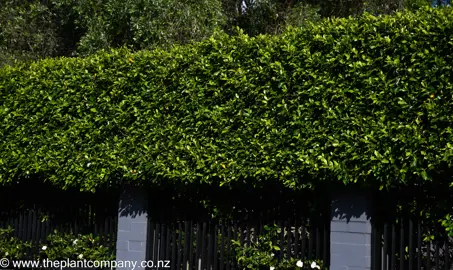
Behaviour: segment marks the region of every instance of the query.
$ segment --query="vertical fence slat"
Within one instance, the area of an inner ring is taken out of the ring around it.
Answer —
[[[401,217],[400,230],[400,265],[400,269],[404,269],[404,255],[405,251],[404,240],[404,234],[405,236],[404,229],[404,222],[403,217]]]
[[[50,225],[48,220],[44,220],[46,221],[42,222],[41,227],[40,233],[41,239],[41,243],[45,243],[47,236],[47,229],[49,226]],[[44,214],[49,215],[49,213],[47,212]]]
[[[296,259],[298,259],[300,258],[299,249],[299,232],[298,221],[297,223],[298,219],[298,218],[295,219],[294,228],[295,226],[294,238],[294,255]]]
[[[41,225],[40,218],[40,212],[41,210],[39,206],[37,208],[35,205],[35,215],[34,220],[32,241],[38,248],[40,245],[40,229]],[[38,252],[37,252],[36,255],[40,253]]]
[[[421,251],[422,245],[422,237],[421,226],[419,221],[417,221],[417,269],[420,270],[422,269],[422,249]]]
[[[302,220],[302,225],[301,230],[302,228],[301,234],[302,232],[301,239],[301,259],[304,260],[306,259],[306,234],[305,219]]]
[[[171,260],[172,242],[172,238],[171,240],[172,235],[172,231],[173,231],[171,222],[167,225],[166,242],[166,246],[165,250],[166,250],[164,258],[166,260]]]
[[[159,263],[159,260],[165,260],[166,248],[166,236],[168,228],[167,229],[167,225],[164,221],[161,226],[160,241],[160,247],[159,256],[156,263]]]
[[[79,231],[79,225],[78,227],[79,223],[80,213],[80,208],[76,208],[75,213],[76,221],[75,219],[74,226],[74,231],[75,235],[78,235]]]
[[[112,248],[116,249],[116,244],[118,229],[118,217],[117,219],[118,211],[117,206],[119,199],[119,195],[116,195],[114,198],[115,204],[112,209],[112,216],[110,220],[111,227],[109,228],[113,231],[111,231],[112,234],[111,243]]]
[[[189,249],[189,245],[191,241],[189,230],[189,225],[188,221],[184,221],[184,245],[183,264],[183,269],[186,270],[188,269],[188,263]]]
[[[98,236],[99,235],[98,228],[96,220],[95,211],[96,213],[95,206],[96,205],[91,204],[91,208],[90,217],[91,225],[93,229],[92,230],[94,231],[93,235],[96,236]],[[64,229],[66,226],[65,227],[62,223],[63,227]]]
[[[196,258],[195,256],[196,262],[195,260],[196,270],[197,270],[201,268],[201,244],[201,239],[202,235],[200,222],[197,222],[196,239],[197,237],[196,248]]]
[[[112,237],[111,238],[111,244],[112,248],[114,251],[115,253],[116,248],[116,244],[118,229],[118,219],[117,214],[118,216],[118,211],[117,207],[119,199],[119,195],[114,195],[112,200],[116,203],[112,205],[112,209],[110,221],[110,228]]]
[[[212,226],[209,222],[208,227],[208,231],[207,238],[208,242],[207,249],[207,261],[206,265],[209,270],[211,269],[212,257],[213,256],[212,252],[213,248],[212,237]]]
[[[104,216],[104,240],[105,238],[103,245],[109,246],[108,245],[108,243],[110,235],[109,224],[110,221],[107,215],[105,218]],[[74,222],[74,226],[75,228],[75,224]]]
[[[316,226],[316,249],[315,247],[316,253],[316,258],[314,259],[319,259],[321,256],[321,247],[320,234],[320,230],[318,226]]]
[[[283,221],[280,221],[278,225],[281,230],[280,237],[280,246],[279,259],[282,260],[284,259],[284,241],[285,227],[285,223],[284,225]]]
[[[86,204],[86,207],[84,215],[85,221],[84,219],[85,223],[85,228],[89,228],[89,230],[92,230],[91,216],[89,215],[91,215],[90,204]],[[56,225],[59,226],[60,226],[60,224]],[[60,213],[59,211],[58,213]]]
[[[34,207],[30,209],[28,209],[28,214],[26,218],[27,230],[26,241],[32,242],[33,243],[34,238],[33,240],[34,223]],[[34,254],[34,250],[30,249],[29,248],[30,253],[30,257],[31,257],[36,254]]]
[[[40,219],[41,213],[41,208],[39,207],[37,211],[36,224],[35,232],[36,232],[34,240],[35,240],[36,246],[36,252],[39,253],[40,246],[42,246],[42,242],[41,240],[42,236],[41,235],[41,231],[42,223]]]
[[[24,212],[24,217],[23,221],[24,225],[23,224],[24,229],[23,238],[24,240],[22,241],[30,241],[29,237],[30,237],[32,227],[31,224],[32,216],[32,211],[27,209],[29,211]],[[31,255],[31,251],[28,247],[26,253],[27,258],[31,258],[32,254]]]
[[[111,250],[115,250],[112,247],[112,240],[113,236],[112,233],[112,229],[113,225],[111,215],[111,211],[110,211],[108,216],[106,216],[105,229],[106,237],[106,241],[105,245],[111,249]],[[74,226],[74,232],[76,229],[77,223],[75,221]],[[148,237],[148,234],[147,235]],[[115,251],[116,253],[116,250]]]
[[[112,217],[112,221],[113,225],[112,230],[113,228],[113,233],[114,237],[112,237],[112,247],[116,247],[117,230],[118,228],[118,218],[116,217]]]
[[[232,266],[231,266],[233,269],[237,267],[239,267],[235,259],[236,257],[235,246],[232,250]],[[238,226],[237,222],[234,222],[233,229],[233,239],[237,241],[238,239]]]
[[[252,243],[253,242],[257,243],[256,242],[258,239],[259,235],[260,225],[261,225],[259,221],[261,220],[259,219],[257,220],[255,220],[254,223],[252,239]]]
[[[154,246],[153,261],[157,261],[159,258],[160,248],[160,242],[161,226],[160,221],[157,221],[156,225],[154,242]]]
[[[103,211],[104,213],[106,209],[102,206],[98,206],[98,208],[96,208],[96,217],[95,221],[97,225],[97,227],[100,243],[101,245],[105,245],[104,238],[105,233],[104,232]],[[71,233],[72,233],[72,220],[69,220],[68,223],[68,232]],[[71,217],[72,215],[72,209],[71,211]]]
[[[372,225],[371,240],[372,251],[371,258],[371,265],[372,269],[379,269],[377,263],[377,250],[379,249],[379,245],[378,245],[376,240],[377,238],[377,232],[376,225],[374,224]]]
[[[375,257],[376,269],[382,269],[382,261],[381,259],[384,254],[383,255],[382,249],[382,245],[383,229],[381,223],[379,223],[377,227],[376,225],[376,234],[373,240],[374,240],[375,252],[376,253]]]
[[[309,246],[308,249],[308,258],[309,260],[313,260],[313,253],[314,235],[313,221],[314,220],[310,219],[309,240],[308,238],[308,241]]]
[[[193,255],[194,243],[194,227],[193,220],[191,220],[189,225],[190,227],[190,234],[189,255],[189,269],[192,269],[193,267],[194,253]]]
[[[249,247],[251,243],[250,238],[251,233],[250,235],[251,224],[250,224],[248,220],[246,223],[245,221],[245,229],[246,231],[245,236],[246,240],[245,242],[248,247]]]
[[[387,262],[388,254],[388,223],[389,222],[385,221],[384,226],[384,244],[383,251],[384,249],[383,256],[383,266],[382,270],[389,270],[388,265],[388,260]]]
[[[183,252],[182,241],[182,237],[183,231],[181,221],[178,221],[178,231],[177,236],[178,234],[177,251],[177,269],[183,269],[181,266],[182,261],[183,257],[182,259]]]
[[[435,247],[435,268],[440,269],[440,256],[438,236],[436,234],[435,243],[434,241]]]
[[[409,269],[413,269],[413,235],[414,237],[413,228],[413,223],[412,219],[409,219],[409,247],[408,245],[409,252],[408,256],[409,262]]]
[[[225,256],[224,258],[225,254],[225,228],[224,224],[222,224],[220,230],[221,237],[220,242],[220,264],[219,266],[221,270],[223,270],[225,267],[225,262],[224,264]]]
[[[202,267],[204,269],[206,269],[207,265],[207,244],[205,241],[207,240],[208,230],[208,225],[206,221],[203,222],[202,247],[202,253],[201,251],[202,257],[201,255]]]
[[[291,259],[291,245],[292,241],[291,241],[293,236],[292,231],[291,220],[288,220],[287,227],[286,225],[287,235],[287,258],[288,260]]]
[[[171,269],[177,269],[176,266],[177,260],[176,262],[177,240],[176,227],[173,222],[171,227],[172,229],[172,241],[171,239],[172,244],[172,248],[171,263]]]
[[[159,226],[160,224],[159,230],[156,234],[158,240],[156,244],[156,247],[158,251],[157,254],[154,264],[159,266],[159,262],[161,260],[162,260],[165,254],[164,248],[165,246],[165,241],[164,237],[166,233],[166,228],[165,221],[161,219],[160,221],[159,219]],[[158,267],[157,269],[161,269],[162,268]]]
[[[227,247],[226,264],[226,269],[229,270],[231,269],[231,238],[232,230],[231,225],[232,224],[228,223],[227,230],[227,241],[226,245]]]
[[[98,218],[97,213],[98,212],[96,208],[96,205],[93,205],[93,210],[92,215],[93,221],[92,221],[94,225],[94,236],[99,236],[100,234],[99,226],[100,224],[99,225],[98,220],[99,216]]]
[[[396,236],[396,232],[395,225],[396,224],[392,223],[392,231],[391,236],[392,234],[392,239],[391,244],[392,242],[391,260],[391,269],[393,269],[397,266],[396,259],[396,240],[397,242]]]
[[[114,250],[112,246],[112,238],[114,237],[113,234],[113,224],[111,214],[110,212],[109,214],[106,218],[106,223],[105,227],[106,233],[106,246],[107,246],[112,250]],[[76,224],[76,223],[74,223],[74,230],[75,232]],[[148,237],[148,234],[147,235]]]
[[[11,212],[10,212],[13,217],[13,224],[14,231],[13,233],[14,237],[18,238],[20,234],[20,214],[13,213],[13,209],[11,209]]]
[[[73,218],[75,213],[75,208],[78,208],[75,206],[71,206],[71,207],[66,215],[67,215],[71,218],[68,221],[68,231],[69,233],[73,233],[73,227],[75,222]],[[100,239],[100,243],[103,245],[105,245],[105,243],[103,241],[102,236]]]
[[[329,221],[326,221],[326,218],[323,219],[324,237],[324,250],[323,261],[327,264],[325,265],[329,265],[330,261],[329,246],[330,248],[330,218]],[[330,209],[326,209],[329,210],[330,212]]]
[[[218,225],[215,225],[214,236],[214,240],[213,261],[213,270],[217,270],[218,268],[218,234],[219,230]]]
[[[25,241],[24,237],[25,233],[24,234],[25,230],[24,228],[25,226],[25,220],[24,216],[25,214],[23,211],[21,214],[20,212],[19,218],[18,237],[20,239],[23,241]]]
[[[259,231],[259,235],[263,235],[264,231],[264,226],[265,220],[264,222],[262,218],[263,214],[261,212],[261,218],[259,224],[260,222]]]
[[[245,237],[244,230],[244,224],[245,223],[241,222],[238,227],[239,230],[238,235],[241,247],[244,246]]]

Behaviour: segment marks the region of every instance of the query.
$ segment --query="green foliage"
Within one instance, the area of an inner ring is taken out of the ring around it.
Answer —
[[[430,4],[428,0],[372,0],[368,1],[358,0],[325,1],[315,0],[308,1],[296,0],[292,1],[280,0],[217,0],[211,1],[137,0],[6,0],[0,3],[0,66],[13,64],[18,61],[36,60],[48,57],[86,55],[93,53],[98,50],[126,46],[134,50],[162,47],[167,48],[174,44],[184,44],[205,39],[211,35],[215,29],[222,29],[232,34],[231,30],[238,27],[251,36],[262,34],[280,34],[289,26],[298,27],[303,26],[309,21],[316,22],[322,17],[347,17],[353,15],[361,15],[365,11],[375,14],[387,14],[404,9],[414,10]]]
[[[137,50],[156,47],[167,47],[173,44],[183,44],[209,37],[215,29],[224,27],[225,17],[220,0],[210,1],[166,1],[136,0],[121,1],[117,0],[98,1],[88,0],[55,0],[43,1],[35,0],[29,1],[9,0],[1,3],[0,16],[0,66],[10,65],[20,61],[33,60],[57,56],[64,56],[85,55],[93,53],[100,49],[105,49],[124,46]]]
[[[58,49],[59,44],[57,29],[53,20],[53,15],[49,8],[37,2],[32,2],[28,4],[20,4],[6,1],[0,9],[0,67],[6,64],[12,64],[16,61],[33,59],[34,60],[53,56]]]
[[[91,234],[87,235],[82,235],[64,234],[54,230],[54,233],[48,236],[47,241],[41,249],[41,254],[42,258],[47,258],[51,260],[58,260],[65,259],[74,260],[109,261],[114,260],[115,257],[112,250],[100,244],[100,240],[99,236],[95,237]]]
[[[205,183],[221,186],[244,181],[257,185],[270,179],[276,180],[293,189],[313,186],[323,181],[368,184],[389,187],[396,183],[408,184],[450,180],[446,178],[434,178],[440,170],[451,167],[453,160],[451,99],[449,94],[453,87],[451,80],[453,14],[449,7],[378,17],[367,14],[356,19],[335,19],[297,29],[291,29],[280,36],[260,36],[253,38],[240,34],[234,37],[218,34],[203,42],[188,46],[175,46],[171,51],[157,50],[131,53],[124,49],[101,53],[82,59],[50,59],[28,65],[0,69],[0,183],[6,183],[38,175],[59,186],[76,186],[86,190],[119,181]]]
[[[110,261],[115,259],[114,251],[102,245],[101,244],[99,236],[95,237],[91,234],[87,235],[82,235],[64,234],[57,231],[56,230],[47,237],[47,241],[38,247],[34,246],[32,243],[24,242],[13,236],[14,230],[10,227],[7,229],[0,229],[0,257],[15,259],[24,259],[28,248],[40,248],[40,253],[39,257],[42,259],[59,260],[84,260]]]
[[[402,11],[403,9],[416,10],[421,8],[425,8],[430,6],[431,1],[425,0],[392,0],[388,1],[382,0],[375,1],[364,1],[362,6],[364,9],[366,11],[373,14],[389,14],[394,13],[398,11]]]
[[[285,18],[286,24],[286,26],[294,27],[298,27],[302,26],[308,22],[319,22],[321,19],[319,12],[319,7],[315,5],[310,5],[301,2],[301,3],[296,4],[290,9],[288,11]]]
[[[32,246],[28,242],[23,242],[19,239],[13,236],[13,230],[10,226],[8,229],[0,229],[0,257],[5,258],[15,259],[19,259],[26,255],[26,249]]]
[[[296,27],[304,25],[308,21],[320,21],[319,8],[319,4],[313,3],[308,4],[304,1],[248,1],[229,1],[227,0],[223,2],[228,2],[228,7],[224,9],[228,19],[225,29],[227,32],[233,27],[238,27],[251,36],[255,36],[261,34],[279,34],[283,32],[287,26],[292,26]]]
[[[452,237],[453,235],[453,217],[452,219],[451,214],[447,214],[444,219],[441,219],[440,221],[443,227],[445,227],[446,231],[447,231],[449,236]]]
[[[145,0],[109,0],[90,5],[84,2],[91,2],[91,0],[81,1],[66,0],[67,4],[72,3],[79,17],[84,19],[82,27],[87,29],[86,33],[80,40],[78,51],[83,55],[90,54],[100,49],[107,49],[113,47],[128,46],[136,50],[158,46],[167,47],[173,44],[184,44],[193,41],[197,41],[210,36],[216,27],[222,27],[225,20],[220,0],[210,1],[175,1],[161,0],[157,1]]]
[[[278,270],[289,269],[312,269],[311,265],[316,266],[317,269],[324,269],[322,266],[322,262],[318,261],[305,261],[303,262],[297,259],[291,258],[293,259],[285,258],[279,261],[274,255],[280,251],[279,245],[273,242],[272,239],[277,239],[281,232],[281,229],[276,225],[273,226],[264,226],[266,232],[258,237],[255,241],[252,241],[250,247],[245,244],[241,245],[240,241],[232,240],[232,244],[235,249],[238,263],[243,266],[244,269],[269,269],[269,268]]]

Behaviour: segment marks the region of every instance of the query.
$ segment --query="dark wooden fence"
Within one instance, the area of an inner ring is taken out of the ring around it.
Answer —
[[[453,243],[452,238],[448,237],[446,233],[442,228],[438,228],[429,232],[429,225],[416,218],[401,217],[394,222],[385,222],[379,226],[375,226],[373,230],[373,242],[374,248],[372,253],[374,270],[449,270],[453,269]],[[425,237],[431,234],[432,232],[435,236],[434,240],[425,240]]]
[[[210,269],[215,270],[232,269],[241,269],[237,262],[237,257],[231,240],[237,240],[244,245],[249,245],[265,232],[264,226],[276,224],[281,229],[281,233],[272,241],[281,248],[275,255],[278,259],[289,258],[295,258],[311,260],[320,259],[328,265],[330,256],[329,244],[330,228],[330,213],[329,202],[322,194],[316,198],[311,195],[292,192],[288,195],[265,195],[259,198],[254,196],[253,192],[248,193],[240,191],[221,194],[214,196],[219,199],[215,202],[211,201],[211,205],[217,203],[216,210],[203,208],[201,204],[202,196],[195,195],[189,191],[178,195],[167,191],[162,191],[151,194],[148,237],[149,235],[148,258],[154,262],[169,260],[172,269]],[[197,193],[212,194],[217,191],[201,190]],[[312,201],[317,201],[319,205],[313,205]],[[185,198],[194,198],[191,202]]]
[[[413,190],[406,189],[404,193],[396,191],[387,193],[383,192],[374,198],[375,204],[374,215],[372,219],[373,228],[372,241],[372,270],[453,270],[453,240],[437,220],[445,215],[436,208],[436,204],[442,205],[441,199],[448,196],[449,188],[435,188],[431,191],[426,188]],[[420,209],[425,209],[424,214],[420,215]],[[425,217],[428,213],[431,217]]]
[[[99,192],[95,194],[89,193],[82,193],[78,190],[72,190],[64,191],[42,184],[27,183],[10,187],[1,187],[0,192],[0,228],[12,227],[14,231],[14,236],[23,241],[27,241],[33,244],[33,248],[27,250],[27,257],[31,259],[38,255],[41,248],[44,244],[48,235],[55,230],[62,233],[87,234],[91,233],[95,236],[99,236],[102,244],[115,251],[116,243],[118,200],[118,191]]]

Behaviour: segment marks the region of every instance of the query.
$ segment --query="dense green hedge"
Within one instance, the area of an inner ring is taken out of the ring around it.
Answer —
[[[0,69],[0,181],[4,183],[38,175],[61,186],[77,186],[88,190],[103,184],[116,183],[121,179],[128,181],[161,181],[204,182],[221,185],[244,180],[258,184],[269,179],[280,181],[290,188],[306,187],[323,180],[379,184],[412,183],[430,179],[443,169],[451,167],[453,159],[453,94],[453,13],[450,7],[384,17],[363,16],[357,19],[335,19],[301,29],[291,29],[281,36],[231,37],[220,34],[204,42],[167,51],[158,50],[130,53],[125,50],[102,52],[87,58],[49,60]]]

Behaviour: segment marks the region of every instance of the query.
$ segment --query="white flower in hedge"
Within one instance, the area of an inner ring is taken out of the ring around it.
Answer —
[[[80,259],[84,258],[83,257],[83,254],[81,254],[77,257]]]
[[[271,253],[271,257],[274,257],[276,255],[273,253]]]
[[[276,268],[272,266],[271,265],[270,270],[274,270]]]
[[[296,262],[296,266],[302,268],[303,266],[303,262],[300,260]]]
[[[312,262],[311,267],[313,270],[315,268],[320,269],[320,266],[317,265],[316,262]]]
[[[73,241],[73,245],[77,245],[78,239],[76,239]]]
[[[47,250],[47,246],[43,246],[42,249],[42,250],[46,251],[44,250]]]

